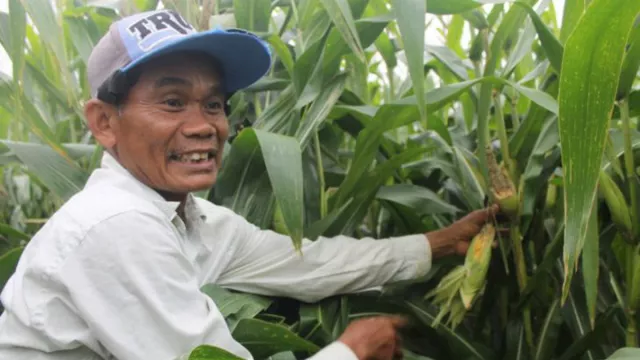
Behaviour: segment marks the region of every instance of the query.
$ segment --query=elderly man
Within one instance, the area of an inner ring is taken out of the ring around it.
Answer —
[[[224,106],[228,95],[252,84],[268,71],[271,59],[267,46],[254,35],[240,31],[213,30],[197,33],[177,12],[162,10],[130,16],[114,23],[93,51],[87,67],[93,96],[84,109],[89,128],[97,141],[106,151],[100,168],[93,172],[84,189],[60,208],[28,244],[14,274],[0,296],[6,310],[0,318],[0,358],[13,360],[174,359],[203,343],[220,347],[245,359],[253,359],[250,353],[233,338],[215,303],[199,289],[210,282],[235,290],[314,301],[334,294],[354,292],[396,281],[414,278],[428,271],[433,258],[465,253],[469,242],[496,209],[476,211],[446,228],[430,233],[376,240],[340,236],[303,242],[303,258],[295,253],[288,237],[255,227],[234,212],[193,196],[192,192],[212,187],[216,180],[229,130]],[[403,320],[389,316],[354,321],[339,339],[311,357],[315,360],[349,360],[392,359],[399,351],[396,332]]]

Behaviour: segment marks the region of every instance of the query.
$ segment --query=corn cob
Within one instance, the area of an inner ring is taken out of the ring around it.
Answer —
[[[621,191],[617,185],[605,171],[601,169],[599,176],[599,184],[598,189],[604,198],[608,208],[609,208],[613,222],[624,232],[628,235],[633,233],[633,230],[630,211],[625,199]]]
[[[480,233],[475,236],[466,255],[465,266],[466,276],[462,283],[460,291],[461,298],[466,310],[470,309],[474,299],[484,286],[487,272],[491,258],[492,245],[495,237],[495,228],[491,223],[487,223],[482,229]]]
[[[276,202],[273,217],[273,227],[274,231],[284,235],[289,235],[289,231],[284,220],[282,212],[278,202]]]
[[[491,250],[495,235],[495,228],[492,223],[487,223],[471,242],[469,250],[466,255],[464,264],[456,267],[442,278],[437,287],[424,297],[432,300],[432,304],[440,308],[432,326],[437,326],[447,314],[448,317],[446,324],[453,328],[457,327],[471,308],[474,301],[484,288],[486,276],[491,258]]]
[[[490,145],[485,148],[491,188],[491,193],[494,199],[494,201],[498,203],[502,212],[511,217],[515,217],[519,214],[520,202],[519,197],[513,182],[504,164],[498,165]]]

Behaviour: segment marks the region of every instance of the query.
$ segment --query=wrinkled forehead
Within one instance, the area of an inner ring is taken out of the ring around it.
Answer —
[[[145,83],[154,82],[166,77],[186,79],[191,83],[205,84],[208,86],[214,86],[222,88],[223,82],[222,73],[218,64],[212,57],[206,54],[198,52],[182,52],[164,56],[151,60],[147,63],[141,65],[132,75],[137,83],[141,81]]]

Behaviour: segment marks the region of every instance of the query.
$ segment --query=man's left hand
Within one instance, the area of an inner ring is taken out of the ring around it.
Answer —
[[[500,207],[496,204],[488,208],[474,211],[468,214],[445,228],[426,233],[430,245],[433,259],[451,255],[465,255],[469,247],[470,242],[480,231],[485,224],[498,214]]]

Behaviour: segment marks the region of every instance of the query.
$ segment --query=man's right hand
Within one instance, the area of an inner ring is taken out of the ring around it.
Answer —
[[[407,321],[405,318],[398,316],[376,316],[357,320],[351,323],[345,330],[338,340],[348,346],[355,354],[359,360],[389,360],[402,359],[402,342],[397,330],[406,325]]]

